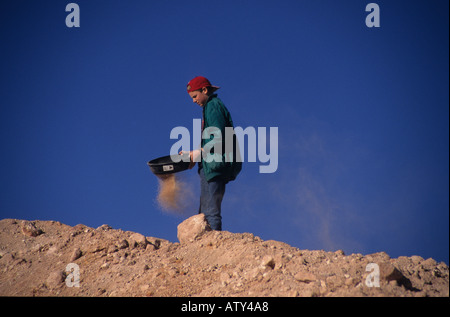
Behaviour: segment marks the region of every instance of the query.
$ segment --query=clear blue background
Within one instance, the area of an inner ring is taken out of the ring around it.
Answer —
[[[419,1],[377,1],[381,11],[381,28],[368,28],[365,24],[367,1],[354,0],[200,1],[174,1],[76,0],[81,9],[81,28],[69,28],[65,25],[67,1],[14,1],[3,2],[0,14],[0,214],[1,218],[56,220],[71,225],[81,223],[93,227],[108,224],[113,227],[176,241],[176,226],[185,218],[196,213],[197,197],[184,215],[162,212],[155,203],[158,181],[145,164],[148,160],[167,154],[175,140],[169,139],[170,129],[182,125],[192,130],[192,118],[201,118],[201,108],[191,102],[184,87],[193,76],[202,75],[221,87],[219,95],[229,109],[237,127],[279,127],[279,166],[274,174],[258,174],[259,163],[246,163],[237,181],[229,184],[223,205],[224,231],[251,232],[264,239],[280,240],[302,249],[344,250],[347,254],[386,251],[391,257],[418,255],[449,263],[449,2],[445,0]],[[182,174],[197,196],[199,183],[195,169]]]

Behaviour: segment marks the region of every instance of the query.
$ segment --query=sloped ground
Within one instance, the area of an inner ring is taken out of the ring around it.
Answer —
[[[367,255],[356,254],[346,255],[341,251],[331,252],[298,249],[277,241],[264,241],[250,233],[240,233],[204,231],[192,236],[192,241],[184,240],[182,244],[117,229],[104,225],[96,229],[81,225],[72,227],[53,221],[29,221],[6,219],[0,221],[0,296],[252,296],[449,296],[449,273],[447,264],[417,256],[392,259],[384,252]],[[65,269],[70,262],[76,264],[74,272]],[[79,268],[79,287],[76,286],[76,268]],[[375,286],[377,269],[379,269],[379,287]]]

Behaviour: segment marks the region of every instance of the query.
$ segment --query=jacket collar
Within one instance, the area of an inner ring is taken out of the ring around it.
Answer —
[[[210,95],[208,99],[206,104],[214,98],[218,97],[217,96],[217,94],[214,94]]]

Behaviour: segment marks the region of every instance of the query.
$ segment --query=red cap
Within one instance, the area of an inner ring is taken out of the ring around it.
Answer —
[[[202,89],[204,87],[209,87],[213,88],[213,92],[221,87],[213,86],[211,85],[210,81],[206,78],[202,76],[197,76],[188,82],[187,87],[187,89],[188,93],[194,91]]]

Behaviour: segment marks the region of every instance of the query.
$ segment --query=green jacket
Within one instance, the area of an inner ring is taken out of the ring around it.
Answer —
[[[227,150],[226,145],[226,127],[234,128],[233,122],[229,112],[221,100],[213,93],[209,98],[203,109],[202,139],[201,146],[206,153],[202,156],[201,164],[204,170],[206,180],[209,181],[217,177],[227,182],[234,180],[242,169],[242,162],[237,160],[237,157],[239,149],[236,137],[233,131],[232,138],[232,144]],[[220,150],[216,152],[217,148]]]

